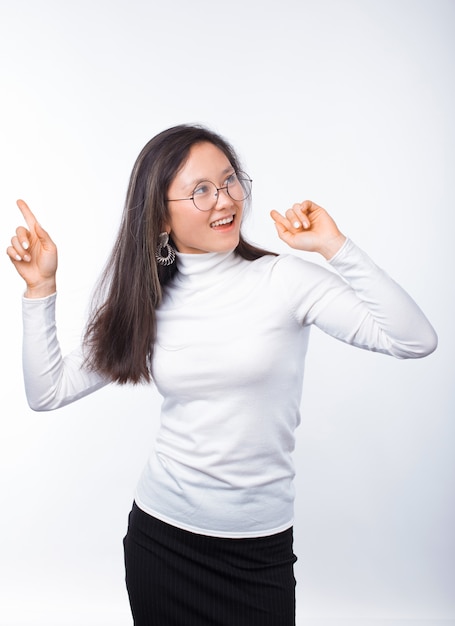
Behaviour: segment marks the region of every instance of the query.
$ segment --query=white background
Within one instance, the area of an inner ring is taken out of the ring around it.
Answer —
[[[435,354],[421,361],[399,361],[349,348],[315,331],[311,340],[295,459],[297,468],[296,539],[298,591],[298,624],[370,624],[372,619],[418,619],[430,626],[445,618],[455,624],[454,475],[454,330],[454,110],[455,1],[451,0],[234,0],[166,0],[0,0],[0,123],[1,195],[0,232],[5,250],[20,218],[15,199],[24,197],[60,247],[58,328],[64,351],[78,344],[92,288],[112,243],[118,225],[129,173],[139,150],[154,134],[175,123],[203,122],[227,137],[237,147],[254,182],[253,213],[246,226],[249,237],[263,246],[283,251],[268,214],[271,208],[283,209],[308,197],[329,209],[341,227],[415,297],[437,330],[441,344]],[[2,295],[0,481],[0,626],[127,626],[132,624],[123,580],[122,543],[134,490],[156,427],[159,401],[153,389],[111,387],[56,413],[35,414],[26,405],[21,376],[21,283],[6,257],[0,264]]]

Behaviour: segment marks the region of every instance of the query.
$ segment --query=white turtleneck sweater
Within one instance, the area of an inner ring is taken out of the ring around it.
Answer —
[[[266,256],[250,263],[232,253],[178,254],[178,273],[165,289],[163,301],[157,312],[157,332],[152,377],[163,398],[159,432],[137,488],[136,501],[141,509],[168,523],[193,532],[222,537],[254,537],[277,533],[293,525],[294,432],[299,422],[305,356],[311,324],[346,343],[403,358],[417,358],[430,353],[436,346],[436,334],[418,307],[408,295],[349,240],[329,263],[339,274],[291,255]],[[55,332],[55,295],[41,299],[24,299],[24,376],[29,405],[36,410],[53,410],[89,394],[109,382],[84,368],[80,348],[63,359]]]

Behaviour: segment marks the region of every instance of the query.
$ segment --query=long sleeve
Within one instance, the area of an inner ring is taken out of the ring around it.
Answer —
[[[61,351],[57,336],[55,317],[56,294],[46,298],[38,299],[31,299],[23,298],[23,369],[26,394],[29,405],[33,410],[40,411],[52,410],[64,406],[85,396],[108,384],[108,381],[84,367],[84,358],[81,348],[63,357]]]
[[[411,297],[361,250],[351,240],[347,240],[340,250],[329,262],[336,274],[322,267],[312,266],[311,271],[302,271],[306,262],[294,258],[290,263],[300,262],[301,279],[304,283],[305,296],[299,299],[299,289],[296,285],[296,267],[292,271],[293,285],[287,284],[288,296],[298,321],[305,324],[313,324],[328,334],[342,341],[361,348],[384,353],[400,358],[418,358],[428,355],[436,349],[437,337],[433,328],[421,310]]]

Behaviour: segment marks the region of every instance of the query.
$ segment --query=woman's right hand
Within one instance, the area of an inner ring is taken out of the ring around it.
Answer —
[[[20,226],[16,229],[16,234],[11,240],[11,245],[7,249],[7,253],[16,270],[26,283],[27,287],[25,296],[31,298],[45,297],[52,294],[56,291],[56,275],[58,260],[56,246],[48,234],[38,223],[34,215],[26,203],[22,200],[18,200],[17,204],[28,227]]]

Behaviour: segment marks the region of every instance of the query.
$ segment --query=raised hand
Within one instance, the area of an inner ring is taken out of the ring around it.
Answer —
[[[332,258],[341,247],[346,239],[328,213],[321,207],[308,200],[301,203],[294,204],[292,208],[287,210],[284,216],[274,209],[270,214],[275,223],[279,237],[292,248],[304,251],[318,252],[328,259]]]
[[[18,200],[17,204],[28,227],[19,226],[11,240],[11,244],[7,249],[8,256],[19,274],[27,284],[26,297],[44,297],[56,292],[56,275],[58,260],[56,246],[46,231],[40,226],[31,210],[23,200]]]

